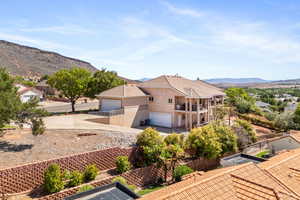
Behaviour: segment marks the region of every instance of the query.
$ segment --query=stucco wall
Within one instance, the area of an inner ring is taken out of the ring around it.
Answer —
[[[149,111],[152,112],[172,112],[174,111],[175,99],[175,95],[177,95],[179,94],[170,89],[159,88],[155,89],[149,88],[144,88],[142,89],[151,95],[154,99],[153,101],[149,101]],[[172,103],[168,103],[168,99],[170,98],[174,99]]]
[[[123,107],[128,106],[146,105],[148,104],[148,97],[146,96],[144,97],[138,97],[124,98],[122,102],[122,105]]]

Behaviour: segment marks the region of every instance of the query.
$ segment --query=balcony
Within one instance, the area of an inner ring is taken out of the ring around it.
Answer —
[[[181,112],[185,112],[185,104],[179,105],[181,104],[177,104],[176,106],[175,104],[175,111]],[[207,112],[207,108],[206,108],[202,105],[200,105],[200,107],[199,111],[202,112]],[[192,112],[197,112],[197,105],[192,105]],[[190,107],[188,105],[187,110],[188,111],[190,111]]]

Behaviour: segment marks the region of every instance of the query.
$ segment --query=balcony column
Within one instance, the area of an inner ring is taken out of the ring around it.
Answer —
[[[187,131],[188,129],[188,112],[187,114],[188,109],[187,98],[185,98],[185,127]]]
[[[190,97],[189,102],[189,120],[190,120],[189,124],[190,124],[189,128],[192,129],[192,100]]]
[[[201,98],[197,99],[197,127],[200,126],[200,99]]]
[[[207,99],[207,122],[210,122],[210,114],[211,110],[210,105],[211,107],[210,103],[211,105],[210,99]]]

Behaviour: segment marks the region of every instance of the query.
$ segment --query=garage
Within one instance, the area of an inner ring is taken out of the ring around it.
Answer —
[[[153,125],[158,126],[171,128],[172,124],[172,117],[171,113],[154,112],[150,112],[149,114],[150,124]]]
[[[101,111],[108,111],[117,110],[121,109],[121,100],[107,99],[102,99],[101,104]]]

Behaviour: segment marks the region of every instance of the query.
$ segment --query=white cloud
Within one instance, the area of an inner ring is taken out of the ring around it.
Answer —
[[[20,35],[13,34],[3,33],[0,32],[0,37],[1,39],[15,42],[20,43],[26,45],[33,45],[34,47],[38,47],[43,49],[52,50],[62,50],[60,49],[71,50],[75,48],[73,48],[59,43],[43,40],[35,39],[33,38]]]
[[[94,34],[97,32],[80,26],[74,25],[65,25],[63,26],[58,26],[40,27],[23,28],[19,29],[24,32],[49,32],[61,34],[66,35],[84,34]]]
[[[177,7],[174,5],[166,1],[161,1],[162,4],[166,6],[168,10],[174,14],[178,15],[182,15],[194,17],[199,18],[197,17],[202,17],[206,14],[203,12],[202,12],[188,8],[181,8]]]
[[[212,49],[213,48],[217,51],[224,51],[222,52],[234,51],[239,54],[250,55],[255,59],[263,59],[275,63],[300,63],[300,57],[297,52],[300,52],[300,42],[297,37],[293,37],[293,33],[292,29],[295,29],[295,25],[287,24],[276,24],[275,27],[267,22],[257,21],[249,21],[238,19],[238,20],[230,18],[217,13],[205,12],[201,12],[197,10],[181,8],[167,2],[163,0],[163,3],[169,11],[179,15],[184,15],[193,18],[197,17],[198,18],[197,22],[193,21],[194,26],[192,27],[195,35],[196,35],[198,31],[202,38],[197,40],[193,40],[194,44],[199,46],[207,46]],[[282,28],[278,29],[279,25]]]

